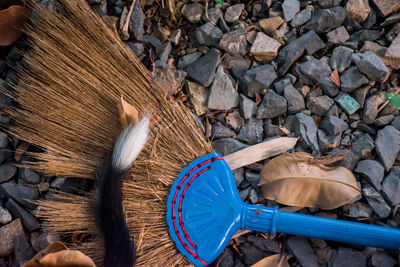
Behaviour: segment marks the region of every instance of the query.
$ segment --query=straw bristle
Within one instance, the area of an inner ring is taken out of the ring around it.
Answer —
[[[8,111],[16,124],[9,130],[19,138],[44,149],[45,153],[33,154],[39,161],[31,164],[38,170],[46,174],[86,178],[95,178],[96,170],[101,164],[104,153],[111,150],[113,142],[121,131],[116,107],[121,95],[139,111],[147,110],[163,118],[163,122],[153,129],[146,146],[135,162],[123,186],[124,206],[128,225],[137,242],[138,266],[165,266],[186,265],[190,263],[178,252],[169,236],[165,218],[166,202],[170,186],[181,170],[193,160],[212,151],[211,146],[205,139],[189,111],[180,102],[172,105],[166,97],[166,92],[155,83],[156,95],[160,102],[162,112],[158,109],[154,95],[149,89],[149,72],[133,54],[127,46],[94,14],[83,0],[58,0],[57,13],[37,6],[31,28],[27,33],[33,49],[25,58],[27,68],[19,70],[19,82],[13,96],[20,108]],[[87,234],[90,238],[88,242],[79,245],[78,248],[93,258],[101,266],[104,251],[101,234],[94,217],[93,196],[85,197],[67,194],[58,194],[54,201],[47,200],[40,203],[38,216],[44,219],[49,230],[64,234]]]

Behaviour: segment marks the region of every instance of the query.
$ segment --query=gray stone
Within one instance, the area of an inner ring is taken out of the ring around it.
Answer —
[[[2,237],[0,240],[0,253],[8,255],[12,252],[14,246],[15,240],[18,235],[24,231],[21,224],[20,219],[16,219],[10,223],[1,227],[0,228],[0,236]],[[10,266],[7,264],[1,265],[1,260],[0,262],[0,266],[5,267]]]
[[[7,147],[8,143],[8,137],[7,133],[3,132],[0,132],[0,148],[4,148]]]
[[[208,109],[224,110],[228,110],[237,107],[239,103],[239,94],[236,90],[236,83],[231,76],[225,73],[222,65],[220,65],[217,70],[212,87],[211,85],[208,101]]]
[[[290,236],[287,240],[287,245],[288,247],[293,253],[296,258],[302,266],[313,267],[319,267],[318,259],[313,252],[313,250],[305,237],[294,236]]]
[[[398,153],[400,150],[400,132],[392,126],[388,125],[383,128],[383,129],[378,131],[377,136],[375,141],[376,151],[386,171],[390,170],[394,163]]]
[[[202,45],[209,46],[218,46],[219,43],[223,35],[223,33],[219,28],[215,26],[210,22],[206,23],[199,27],[195,34],[197,42]]]
[[[384,180],[382,184],[382,192],[385,198],[389,203],[392,206],[398,205],[400,202],[400,179],[397,175],[392,172],[384,179]]]
[[[345,266],[360,267],[365,267],[367,262],[367,258],[364,254],[363,252],[360,252],[350,248],[347,248],[339,247],[338,252],[334,256],[330,263],[331,263],[330,267],[341,267]]]
[[[391,123],[395,117],[394,115],[384,115],[386,116],[382,116],[375,119],[374,124],[374,125],[378,127],[382,127],[386,125]]]
[[[156,71],[156,75],[155,80],[159,85],[167,91],[168,96],[170,96],[176,94],[183,86],[186,76],[186,72],[168,67],[163,67],[165,68],[157,68]]]
[[[329,96],[332,97],[333,97],[337,95],[339,91],[339,87],[335,84],[333,83],[329,77],[323,77],[319,82],[319,86],[324,94]]]
[[[318,129],[313,118],[310,116],[306,115],[302,113],[299,113],[295,115],[296,119],[295,124],[295,129],[294,129],[296,136],[300,136],[301,137],[300,141],[300,145],[306,149],[310,148],[313,152],[314,154],[318,154],[320,153],[318,140],[317,135],[317,131]]]
[[[384,103],[386,99],[385,95],[381,94],[377,94],[370,97],[365,101],[365,105],[363,113],[363,120],[365,124],[372,124],[376,118],[378,113],[379,106]]]
[[[145,34],[144,27],[144,22],[145,16],[142,10],[141,6],[140,1],[137,1],[134,6],[134,8],[131,15],[129,23],[129,34],[134,37],[138,40],[142,40],[143,36],[144,32]]]
[[[340,134],[336,135],[332,135],[321,129],[318,129],[318,136],[319,146],[322,153],[324,153],[330,150],[337,148],[340,144],[341,138]]]
[[[342,93],[344,94],[339,94],[335,99],[335,100],[347,114],[351,115],[355,113],[360,107],[359,103],[353,98],[350,95],[346,94]]]
[[[211,84],[213,80],[215,75],[215,71],[220,59],[220,55],[218,51],[212,48],[209,52],[186,67],[185,71],[186,70],[188,77],[196,81],[205,87],[207,87]]]
[[[344,121],[337,117],[332,115],[328,115],[326,116],[325,116],[320,125],[320,128],[323,129],[329,133],[335,135],[339,134],[348,129],[348,124]]]
[[[362,135],[357,141],[353,143],[352,150],[359,158],[367,158],[371,156],[371,152],[375,147],[374,141],[370,136],[370,135],[366,133],[367,134]]]
[[[262,119],[269,118],[273,118],[278,116],[286,112],[287,108],[287,102],[285,98],[277,94],[272,90],[270,88],[264,96],[262,101],[258,109],[258,114],[257,118]]]
[[[139,59],[143,59],[144,57],[144,48],[142,44],[138,42],[127,42],[127,43],[129,47],[132,51]]]
[[[365,84],[369,82],[368,78],[359,71],[357,67],[353,66],[348,69],[342,74],[340,78],[341,82],[341,87],[344,92],[351,92]]]
[[[6,224],[12,221],[12,217],[9,211],[1,206],[0,207],[0,224]]]
[[[256,37],[250,50],[250,53],[254,56],[256,60],[266,62],[268,62],[272,60],[277,56],[281,43],[274,39],[268,36],[261,32],[258,32]]]
[[[10,181],[0,184],[0,191],[2,191],[8,198],[12,198],[20,204],[27,208],[32,209],[36,208],[36,205],[35,205],[28,200],[36,200],[39,198],[39,194],[37,189],[33,187],[15,183],[14,181]]]
[[[334,103],[334,102],[329,96],[323,95],[324,96],[314,97],[309,97],[307,101],[307,108],[313,113],[317,115],[322,115],[320,116],[326,115],[331,107]]]
[[[40,225],[39,224],[33,215],[29,213],[16,203],[13,199],[9,199],[5,204],[5,206],[14,217],[20,218],[23,225],[27,230],[31,232],[36,230],[39,229]]]
[[[378,191],[382,190],[381,189],[381,183],[383,179],[384,175],[384,168],[378,161],[372,160],[370,160],[366,159],[368,160],[359,161],[354,171],[356,173],[357,173],[363,177],[368,180],[368,182]]]
[[[208,93],[206,88],[196,83],[188,81],[186,81],[188,91],[190,99],[191,102],[194,108],[196,115],[200,116],[204,114],[208,111],[207,102]]]
[[[391,211],[391,207],[387,204],[383,198],[373,187],[368,184],[367,184],[363,186],[362,191],[363,195],[365,196],[368,203],[379,217],[380,218],[386,218],[390,215]]]
[[[18,168],[10,164],[3,164],[1,165],[0,166],[0,183],[6,182],[7,181],[11,179],[15,174]]]
[[[283,94],[286,86],[291,85],[292,85],[292,83],[290,79],[289,78],[285,78],[279,81],[274,83],[274,87],[276,92],[281,95]]]
[[[244,74],[249,68],[252,62],[252,61],[248,59],[238,55],[232,56],[228,54],[225,54],[223,64],[227,69],[229,69],[233,77],[237,79],[241,79]]]
[[[396,116],[392,122],[391,123],[392,126],[394,127],[398,130],[400,130],[400,116]]]
[[[257,109],[255,106],[255,102],[245,96],[241,94],[240,93],[240,98],[239,102],[240,110],[243,115],[243,116],[245,119],[249,119],[255,117],[257,113]],[[1,165],[0,167],[1,169]]]
[[[223,156],[230,154],[237,151],[245,148],[249,146],[235,139],[231,138],[222,138],[212,142],[212,146],[215,151]]]
[[[227,23],[231,23],[236,22],[239,18],[241,14],[244,9],[244,4],[236,4],[227,8],[224,15],[224,18]]]
[[[385,17],[390,14],[399,10],[400,10],[400,2],[397,0],[372,0],[375,5],[376,5],[383,16]]]
[[[238,29],[240,30],[234,30],[227,33],[223,34],[221,39],[219,43],[219,46],[227,52],[233,55],[240,54],[245,55],[247,52],[246,30]]]
[[[368,17],[371,11],[371,9],[368,3],[368,0],[349,0],[346,5],[346,14],[348,18],[353,19],[359,22],[364,22]]]
[[[223,18],[223,12],[218,8],[209,8],[208,11],[208,15],[209,21],[215,25],[217,24],[219,20]]]
[[[374,41],[380,38],[382,33],[378,30],[361,30],[354,33],[350,36],[350,40],[346,44],[350,46],[353,45],[355,49],[362,45],[365,41]]]
[[[256,263],[262,259],[270,255],[270,253],[265,252],[257,248],[249,243],[243,243],[239,248],[243,256],[243,263],[247,266],[252,265]]]
[[[261,19],[258,22],[259,26],[268,34],[272,36],[273,36],[275,31],[281,26],[284,21],[280,16],[275,16],[277,17],[272,17]]]
[[[342,206],[342,210],[343,210],[345,216],[352,218],[358,219],[363,218],[369,218],[372,216],[373,212],[372,208],[368,205],[362,202],[358,201],[358,202],[347,204],[344,206]]]
[[[40,175],[36,172],[29,168],[19,168],[19,178],[23,180],[28,183],[36,184],[40,183]]]
[[[250,183],[253,188],[258,189],[258,185],[260,176],[259,173],[252,172],[250,171],[246,171],[245,175],[246,181],[248,181]]]
[[[373,53],[368,51],[368,52],[363,53],[359,53],[353,54],[352,58],[353,60],[356,64],[359,70],[366,75],[371,79],[376,81],[383,82],[387,79],[389,75],[389,71],[385,65],[379,57]]]
[[[247,120],[245,125],[241,128],[237,136],[237,139],[241,141],[247,142],[249,144],[256,144],[261,142],[263,138],[263,120],[252,118],[248,120]]]
[[[217,122],[213,124],[211,134],[213,138],[227,138],[236,136],[236,133],[232,130],[225,126],[220,122]]]
[[[305,28],[311,30],[316,30],[322,32],[326,32],[330,30],[341,26],[346,16],[344,7],[339,6],[338,7],[334,7],[329,9],[321,9],[314,11],[314,12],[310,20],[305,24]]]
[[[282,7],[285,19],[288,22],[293,19],[296,14],[300,11],[300,2],[297,0],[284,0]]]
[[[306,62],[301,64],[296,67],[296,71],[297,71],[300,77],[299,79],[301,84],[313,85],[314,84],[319,82],[322,78],[329,77],[331,73],[331,70],[328,64],[325,63],[320,60],[313,58],[312,58]]]
[[[332,56],[330,61],[330,65],[332,69],[337,69],[339,73],[341,73],[349,67],[351,63],[352,53],[353,55],[353,50],[347,47],[341,46],[337,46],[333,51]]]
[[[339,27],[327,33],[326,35],[328,38],[328,42],[332,43],[333,44],[343,44],[350,39],[350,36],[344,26]]]
[[[200,52],[193,52],[195,53],[188,54],[181,57],[178,62],[178,68],[183,69],[189,65],[194,62],[202,56],[202,53]]]
[[[295,27],[303,25],[305,23],[311,19],[312,13],[314,11],[314,7],[312,6],[308,6],[304,9],[293,18],[290,23],[292,27]]]
[[[252,188],[249,193],[248,197],[249,201],[251,204],[255,204],[257,203],[259,198],[258,195],[258,194],[254,188]]]
[[[62,241],[61,237],[53,233],[47,231],[40,234],[37,239],[37,244],[39,248],[39,251],[45,249],[51,244],[58,241],[62,242]]]
[[[364,108],[365,100],[367,95],[368,95],[370,88],[371,87],[367,85],[367,86],[362,87],[356,90],[353,94],[354,98],[356,99],[360,106],[360,108]]]
[[[236,182],[237,187],[239,187],[242,182],[243,182],[244,178],[244,170],[243,168],[239,168],[237,169],[232,171]]]
[[[239,195],[243,202],[244,201],[247,199],[247,198],[249,194],[252,189],[252,188],[253,187],[249,186],[245,188],[244,189],[239,191]]]
[[[220,262],[220,266],[223,267],[227,267],[234,266],[234,257],[232,252],[229,248],[225,248],[222,254],[221,260]]]
[[[20,233],[16,238],[15,240],[14,247],[14,254],[16,262],[21,266],[25,264],[28,261],[35,256],[36,253],[26,238],[24,233]]]
[[[279,136],[283,134],[279,127],[279,126],[273,124],[270,119],[266,119],[265,121],[264,119],[264,134],[265,138],[277,136]]]
[[[374,252],[371,258],[371,265],[374,267],[392,267],[396,265],[397,261],[388,255],[385,251],[381,250],[378,250]]]
[[[400,34],[400,23],[396,23],[392,28],[385,36],[385,37],[390,43],[394,41],[393,40]]]
[[[311,55],[317,51],[325,47],[325,44],[314,31],[309,31],[280,50],[278,54],[277,61],[280,66],[279,71],[280,74],[283,75],[287,72],[292,64],[307,50],[308,55]]]
[[[200,22],[202,15],[204,11],[204,6],[197,2],[193,2],[195,3],[186,4],[182,9],[182,13],[185,18],[191,23],[196,23]]]
[[[263,65],[257,66],[246,71],[245,74],[241,80],[242,87],[242,91],[244,91],[245,95],[249,97],[254,97],[256,93],[260,94],[261,90],[265,89],[270,87],[270,86],[278,76],[277,75],[272,65],[267,64]]]
[[[294,114],[301,111],[305,109],[305,104],[303,96],[294,88],[292,84],[289,84],[285,87],[284,92],[284,97],[286,98],[288,106],[288,113],[290,114]]]
[[[253,235],[248,235],[247,237],[247,241],[252,244],[259,249],[270,253],[280,253],[281,251],[279,244],[277,241],[268,239],[261,237]]]

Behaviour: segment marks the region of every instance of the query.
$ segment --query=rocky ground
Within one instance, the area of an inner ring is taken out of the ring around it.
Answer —
[[[372,223],[385,226],[399,227],[400,221],[400,114],[396,107],[388,103],[384,92],[399,93],[400,43],[400,4],[399,0],[283,0],[228,1],[202,2],[180,1],[173,4],[174,16],[171,15],[168,3],[150,0],[137,0],[124,39],[133,52],[151,69],[150,52],[154,57],[156,80],[166,88],[172,100],[183,99],[189,107],[216,151],[224,155],[277,136],[299,136],[300,140],[294,151],[304,151],[319,155],[326,155],[348,151],[346,158],[337,163],[354,171],[363,197],[356,202],[331,211],[303,208],[300,213]],[[68,192],[75,188],[88,191],[91,187],[91,182],[62,177],[45,177],[35,171],[14,165],[27,157],[14,152],[17,147],[26,148],[26,144],[5,132],[0,132],[0,267],[15,266],[26,261],[50,243],[61,238],[40,229],[40,223],[34,216],[36,207],[28,201],[44,197],[50,187]],[[285,252],[291,266],[395,266],[398,255],[393,252],[279,234],[273,241],[260,233],[248,233],[234,239],[215,264],[219,266],[250,266],[266,256]],[[251,203],[272,206],[278,204],[264,199],[257,185],[261,164],[253,164],[234,172],[241,198]],[[122,0],[97,1],[91,0],[90,4],[117,30],[122,29],[130,4]],[[12,45],[0,60],[0,80],[4,87],[15,81],[13,69],[22,59],[19,50],[26,49],[23,39]],[[10,102],[3,95],[0,99],[0,107],[4,109]],[[53,7],[52,1],[44,0],[43,4]],[[5,124],[10,120],[3,115],[0,119]],[[9,250],[14,251],[9,256],[1,253]]]

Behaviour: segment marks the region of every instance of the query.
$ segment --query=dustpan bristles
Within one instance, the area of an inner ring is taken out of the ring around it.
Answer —
[[[33,155],[39,162],[32,163],[36,169],[46,174],[86,178],[93,178],[105,152],[111,150],[113,143],[121,130],[119,123],[116,105],[122,95],[140,111],[150,108],[152,114],[159,113],[156,106],[154,96],[149,90],[149,72],[133,54],[130,50],[90,9],[82,0],[59,0],[57,4],[58,13],[37,6],[37,15],[32,27],[27,33],[33,48],[25,58],[28,68],[19,70],[19,83],[15,88],[16,94],[15,99],[19,104],[21,114],[12,110],[8,111],[16,124],[9,130],[19,138],[44,149],[47,153],[37,153]],[[184,167],[194,159],[212,151],[190,113],[180,102],[173,106],[166,98],[158,97],[165,116],[163,123],[152,130],[147,145],[136,161],[129,177],[123,184],[124,206],[128,225],[137,242],[138,266],[166,266],[185,265],[190,264],[176,249],[169,236],[165,216],[165,204],[170,185]],[[95,221],[91,196],[84,197],[59,193],[54,201],[44,201],[40,202],[39,217],[43,218],[49,230],[64,234],[80,233],[92,236],[91,240],[79,246],[82,251],[95,259],[97,264],[101,265],[103,252],[101,235]],[[157,96],[164,96],[165,92],[155,83]]]

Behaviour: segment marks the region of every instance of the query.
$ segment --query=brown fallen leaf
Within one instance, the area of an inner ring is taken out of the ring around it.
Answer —
[[[129,124],[134,124],[138,122],[138,112],[135,107],[134,107],[123,99],[122,95],[120,101],[117,105],[118,112],[122,128],[126,128]]]
[[[24,153],[26,152],[29,147],[30,144],[26,142],[22,142],[17,148],[15,153],[14,158],[16,161],[19,161]]]
[[[333,69],[335,70],[331,73],[330,78],[330,80],[334,83],[339,87],[340,87],[341,83],[338,71],[337,69]]]
[[[81,252],[76,250],[70,250],[61,242],[55,242],[51,244],[45,249],[39,252],[26,264],[22,267],[70,267],[75,266],[90,267],[94,267],[96,266],[92,260]]]
[[[18,38],[23,34],[22,30],[28,18],[28,13],[29,13],[28,9],[22,6],[17,5],[13,5],[7,9],[0,11],[0,46],[7,46],[13,43],[18,40]]]
[[[275,254],[264,258],[251,266],[252,267],[290,267],[284,255],[279,254]]]
[[[312,157],[309,153],[298,152],[296,157],[291,154],[286,154],[273,159],[266,164],[261,172],[259,183],[265,198],[278,201],[278,202],[286,205],[304,207],[311,207],[329,210],[339,207],[345,204],[350,203],[359,198],[360,194],[354,175],[351,171],[343,167],[329,167],[319,164],[313,164],[303,158]]]
[[[254,106],[257,107],[259,106],[262,101],[262,99],[258,93],[256,92],[255,91],[255,96],[256,100]]]

